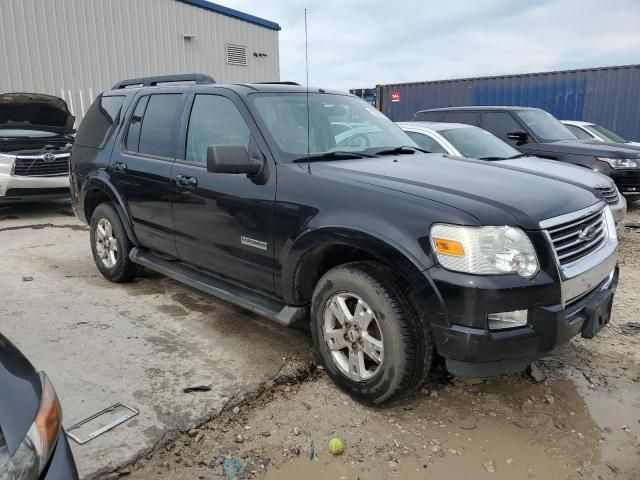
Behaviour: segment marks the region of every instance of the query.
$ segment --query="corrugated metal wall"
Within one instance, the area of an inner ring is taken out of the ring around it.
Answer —
[[[518,75],[451,80],[378,86],[379,108],[394,121],[404,121],[412,119],[415,112],[424,109],[452,106],[493,105],[529,106],[545,109],[561,120],[584,120],[600,124],[629,140],[640,141],[640,65],[626,66]],[[392,102],[392,93],[399,96],[399,101]]]
[[[230,17],[172,0],[0,0],[0,92],[30,92],[45,93],[63,97],[79,121],[98,93],[109,88],[119,79],[162,74],[200,72],[210,74],[220,83],[279,80],[279,55],[278,32]],[[226,64],[225,43],[247,46],[248,66],[235,66]],[[267,57],[254,57],[253,52],[266,53]],[[192,40],[185,40],[183,34],[196,35]]]

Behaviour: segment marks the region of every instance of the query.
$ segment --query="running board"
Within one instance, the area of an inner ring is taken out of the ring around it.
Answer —
[[[179,282],[246,309],[252,312],[265,317],[281,325],[289,327],[306,317],[306,308],[291,306],[275,300],[267,299],[237,285],[227,282],[222,279],[213,277],[181,263],[164,260],[150,252],[134,246],[129,255],[132,262],[171,278]]]

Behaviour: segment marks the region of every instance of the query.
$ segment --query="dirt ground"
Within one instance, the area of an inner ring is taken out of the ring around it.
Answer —
[[[321,369],[315,369],[311,354],[285,359],[290,373],[267,385],[253,401],[228,405],[226,410],[193,430],[169,436],[133,464],[119,469],[103,478],[128,477],[143,480],[159,478],[183,479],[240,478],[289,479],[478,479],[609,479],[640,480],[640,331],[635,326],[639,320],[640,227],[640,202],[631,206],[620,232],[620,280],[611,324],[592,341],[577,338],[553,355],[538,361],[532,373],[482,381],[454,379],[441,372],[418,394],[408,400],[382,408],[368,408],[357,403],[333,386]],[[346,446],[343,455],[331,456],[326,445],[331,437],[342,437]]]

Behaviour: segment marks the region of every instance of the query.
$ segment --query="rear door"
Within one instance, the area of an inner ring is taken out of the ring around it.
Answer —
[[[273,292],[274,244],[274,206],[276,190],[275,164],[269,156],[267,147],[244,104],[236,94],[225,89],[210,89],[200,90],[196,88],[185,113],[180,157],[174,164],[171,184],[173,216],[178,256],[181,260],[216,274],[269,294]],[[207,146],[246,146],[252,156],[265,162],[265,169],[259,178],[250,178],[244,174],[229,174],[209,173],[206,168]]]
[[[113,182],[123,199],[132,219],[134,232],[144,248],[162,253],[175,256],[176,252],[171,211],[170,194],[170,181],[172,165],[176,155],[179,114],[185,100],[183,92],[172,89],[170,93],[160,93],[144,94],[134,100],[131,114],[112,155],[109,171]]]
[[[444,118],[444,122],[449,123],[459,123],[471,125],[475,126],[479,126],[480,122],[480,113],[475,111],[459,110],[453,110],[451,111],[447,111]]]

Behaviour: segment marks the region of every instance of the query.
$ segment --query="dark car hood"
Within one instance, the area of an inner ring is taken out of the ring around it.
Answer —
[[[75,118],[70,112],[64,100],[54,96],[32,93],[6,93],[0,95],[0,129],[15,128],[24,129],[37,129],[55,132],[61,134],[69,134],[73,132]]]
[[[419,154],[325,162],[317,165],[327,174],[383,187],[446,204],[471,214],[482,224],[503,224],[518,225],[528,229],[537,229],[541,220],[586,208],[599,201],[589,190],[554,179],[493,164],[486,161],[465,159],[446,155]]]
[[[640,151],[640,144],[628,143],[603,142],[596,140],[584,140],[585,144],[586,143],[603,146],[604,145],[610,147],[629,149],[637,151]]]
[[[497,164],[503,167],[509,167],[526,171],[572,183],[576,185],[585,186],[590,188],[603,187],[610,187],[615,184],[611,178],[590,169],[563,162],[532,156],[519,157],[519,158],[497,161]]]
[[[35,417],[40,404],[42,389],[40,375],[23,355],[7,338],[0,334],[0,428],[4,436],[10,455],[13,455],[24,439]]]
[[[564,140],[555,142],[526,144],[516,148],[531,152],[537,152],[560,153],[597,156],[619,158],[640,158],[640,151],[634,148],[628,148],[620,145],[601,142],[595,142],[588,140]]]

